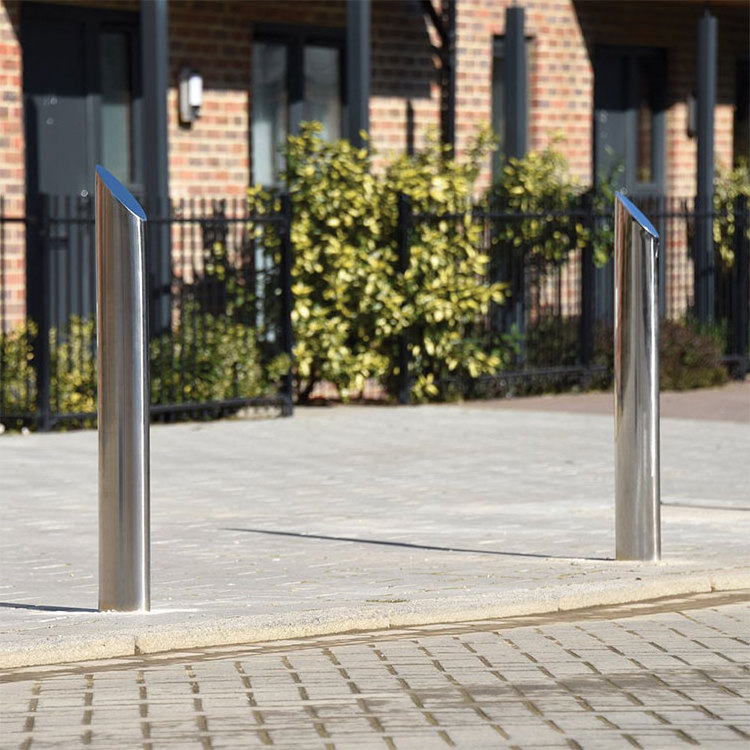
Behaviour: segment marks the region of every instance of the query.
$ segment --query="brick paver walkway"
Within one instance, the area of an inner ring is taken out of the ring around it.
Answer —
[[[89,747],[127,749],[266,747],[341,750],[348,748],[467,748],[676,748],[699,745],[710,748],[750,747],[750,604],[746,596],[711,595],[662,604],[579,613],[564,620],[557,615],[515,621],[490,621],[389,632],[367,633],[146,658],[142,657],[0,674],[2,748]]]

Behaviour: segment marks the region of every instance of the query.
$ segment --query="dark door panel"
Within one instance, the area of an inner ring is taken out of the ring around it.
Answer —
[[[90,191],[92,167],[87,147],[92,136],[87,102],[85,52],[86,42],[85,24],[78,22],[48,21],[42,19],[23,25],[22,41],[24,52],[24,110],[26,125],[28,191],[62,195],[80,194],[81,190]]]
[[[30,223],[27,238],[27,272],[30,314],[42,331],[51,326],[62,331],[73,315],[91,319],[95,310],[94,219],[93,214],[94,167],[98,162],[114,169],[122,181],[138,193],[140,186],[140,80],[137,14],[98,9],[25,3],[21,7],[21,30],[27,177],[27,213],[37,221]]]
[[[594,156],[595,180],[609,179],[619,167],[617,186],[625,188],[634,196],[657,196],[664,194],[665,178],[666,129],[665,124],[666,98],[666,71],[665,56],[662,50],[644,48],[599,47],[594,54]]]

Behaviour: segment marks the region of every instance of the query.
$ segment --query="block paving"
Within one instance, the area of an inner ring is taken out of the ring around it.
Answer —
[[[689,596],[677,601],[542,616],[345,635],[39,668],[35,667],[0,673],[0,743],[3,748],[193,748],[211,749],[257,747],[342,749],[347,748],[468,748],[676,748],[692,746],[745,748],[750,744],[750,594]]]

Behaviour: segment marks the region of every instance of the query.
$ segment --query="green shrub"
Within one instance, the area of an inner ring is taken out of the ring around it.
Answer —
[[[721,354],[721,345],[715,336],[698,331],[695,326],[685,323],[673,321],[664,321],[661,326],[660,335],[660,387],[665,390],[681,390],[721,385],[728,380],[728,373],[722,363]]]
[[[568,162],[557,147],[557,141],[553,140],[543,151],[530,151],[522,159],[512,158],[503,166],[499,178],[491,188],[492,203],[502,211],[531,215],[517,220],[498,222],[495,228],[494,241],[500,252],[521,251],[528,262],[543,271],[549,266],[562,264],[573,250],[583,248],[590,237],[581,217],[565,215],[580,209],[585,188],[570,175]]]
[[[489,191],[492,205],[504,212],[531,215],[497,223],[493,245],[501,252],[515,251],[522,254],[529,265],[544,273],[549,267],[564,263],[571,251],[591,245],[593,260],[597,266],[604,266],[611,256],[614,238],[613,214],[614,196],[624,170],[623,164],[617,161],[609,172],[600,174],[595,188],[588,188],[571,175],[568,161],[558,148],[563,136],[557,135],[543,151],[530,151],[521,159],[510,158]]]
[[[681,390],[716,386],[725,383],[728,379],[728,373],[723,365],[720,338],[715,332],[709,332],[699,329],[693,321],[677,321],[665,320],[660,323],[660,389],[665,390]],[[609,372],[613,372],[614,365],[613,334],[611,327],[600,327],[596,333],[594,350],[596,363],[606,365]]]
[[[254,398],[272,393],[289,366],[289,357],[283,354],[272,357],[268,363],[259,350],[254,329],[235,321],[227,314],[217,316],[202,312],[193,303],[184,309],[180,323],[174,331],[150,342],[151,400],[153,404],[218,401],[239,398]],[[50,329],[50,377],[51,411],[58,414],[95,414],[97,407],[97,366],[95,354],[95,324],[93,320],[73,316],[62,329]],[[11,332],[0,336],[0,356],[3,362],[2,401],[5,413],[35,413],[37,396],[36,372],[33,366],[34,325],[30,322],[19,325]],[[65,421],[65,427],[90,427],[95,423],[91,417]]]
[[[395,326],[396,302],[393,298],[391,280],[395,258],[393,248],[383,243],[381,237],[381,186],[371,171],[370,155],[366,149],[357,149],[345,141],[325,142],[319,136],[321,126],[305,123],[300,136],[289,136],[286,154],[286,171],[281,177],[288,185],[294,215],[291,236],[295,254],[292,269],[294,304],[292,314],[295,342],[294,355],[298,395],[304,402],[317,382],[324,380],[334,383],[344,399],[354,391],[363,389],[366,378],[380,376],[386,367],[377,339],[390,334]],[[262,214],[280,210],[278,202],[258,187],[249,191],[250,212]],[[273,226],[257,224],[251,227],[258,240],[280,260],[278,234]]]
[[[267,394],[288,366],[288,358],[284,355],[275,358],[268,368],[263,368],[254,329],[234,321],[227,315],[216,316],[200,312],[191,304],[182,311],[180,323],[173,332],[152,340],[150,344],[151,376],[151,399],[153,404],[166,403],[200,403],[240,398],[252,398]]]
[[[26,411],[28,403],[34,404],[36,389],[36,374],[32,366],[33,354],[33,343],[36,333],[36,328],[32,322],[23,322],[8,332],[0,333],[0,360],[2,364],[2,378],[0,378],[0,401],[7,413],[22,412]]]
[[[400,193],[407,195],[413,213],[451,218],[415,221],[411,232],[409,267],[403,276],[397,275],[393,281],[401,307],[401,325],[408,327],[411,364],[412,395],[415,401],[452,398],[452,383],[498,372],[508,352],[499,342],[487,349],[485,325],[492,303],[501,304],[505,298],[506,284],[489,281],[489,257],[482,249],[483,226],[472,218],[475,187],[482,163],[488,156],[492,141],[489,130],[482,130],[468,150],[468,158],[462,162],[451,158],[449,149],[432,136],[423,151],[414,156],[401,156],[392,161],[385,170],[384,185],[385,214],[392,234],[396,226],[397,216],[396,196]],[[397,348],[392,341],[384,341],[388,364],[385,381],[390,392],[395,393],[399,376]],[[390,245],[396,246],[393,234]]]
[[[747,164],[742,164],[731,171],[717,166],[715,181],[714,204],[715,216],[713,226],[713,234],[719,270],[726,271],[732,268],[734,264],[736,233],[735,201],[737,197],[742,196],[750,203],[750,174]],[[746,225],[747,236],[750,240],[750,220]]]
[[[95,356],[96,336],[96,325],[93,319],[83,319],[78,316],[72,316],[62,331],[53,327],[50,331],[50,389],[52,401],[51,407],[54,412],[79,414],[97,412],[97,365]],[[81,423],[70,426],[93,426],[93,421],[84,419]]]
[[[344,399],[363,388],[366,378],[379,378],[393,395],[399,378],[397,353],[399,336],[408,328],[415,399],[420,400],[439,397],[438,381],[445,375],[479,374],[496,370],[501,360],[472,335],[473,329],[487,312],[490,300],[502,301],[502,285],[486,283],[487,256],[478,250],[481,231],[471,220],[472,197],[481,159],[488,152],[490,137],[482,132],[464,164],[452,159],[434,138],[419,155],[394,158],[380,175],[371,169],[372,151],[355,148],[345,141],[323,142],[318,124],[305,123],[301,135],[288,138],[286,168],[282,178],[288,186],[293,208],[292,240],[294,248],[293,278],[296,381],[298,396],[304,402],[318,381],[332,381]],[[397,193],[406,193],[414,211],[461,215],[438,223],[419,222],[412,235],[409,269],[404,275],[397,273]],[[258,187],[249,191],[250,211],[262,215],[279,209],[277,200]],[[256,223],[250,227],[256,238],[278,257],[279,237],[271,225]]]

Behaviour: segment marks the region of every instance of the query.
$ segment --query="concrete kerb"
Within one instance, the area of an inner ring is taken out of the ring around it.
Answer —
[[[173,651],[235,645],[241,646],[267,642],[358,632],[528,616],[587,609],[594,607],[646,602],[667,597],[716,592],[748,591],[750,596],[750,567],[714,571],[701,575],[666,575],[657,580],[639,581],[613,581],[606,584],[577,584],[504,592],[500,603],[493,595],[450,597],[407,603],[397,602],[363,606],[360,612],[349,608],[295,612],[286,617],[242,616],[155,626],[147,621],[153,614],[133,613],[134,627],[126,632],[106,631],[108,613],[100,613],[102,632],[91,635],[36,638],[34,643],[0,645],[0,670],[161,653]]]

